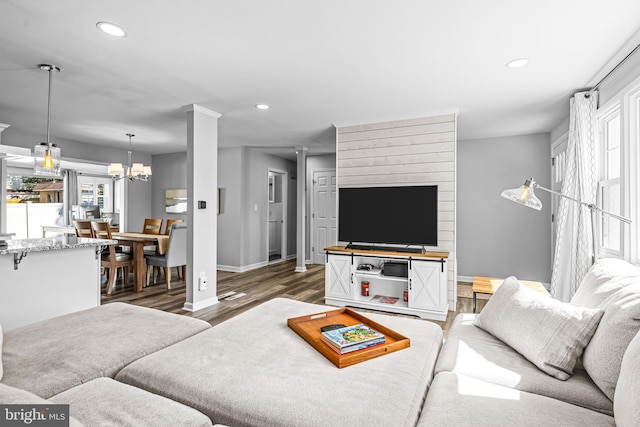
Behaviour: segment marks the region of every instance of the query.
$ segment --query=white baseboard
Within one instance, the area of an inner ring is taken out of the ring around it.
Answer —
[[[191,303],[185,302],[183,309],[190,312],[194,312],[211,306],[219,303],[217,296],[213,297],[195,303]]]
[[[217,269],[222,271],[233,272],[239,272],[237,273],[245,272],[262,267],[266,266],[268,265],[268,261],[261,261],[263,262],[256,263],[251,265],[238,267],[238,266],[217,265]]]

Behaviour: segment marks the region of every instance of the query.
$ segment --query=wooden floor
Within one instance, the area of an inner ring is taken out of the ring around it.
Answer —
[[[243,273],[217,272],[217,293],[219,297],[230,292],[236,292],[231,298],[240,294],[246,294],[233,299],[220,298],[220,303],[193,313],[182,309],[185,302],[185,280],[179,280],[175,268],[171,280],[172,290],[166,290],[164,277],[160,277],[155,285],[144,288],[142,292],[134,293],[131,279],[126,287],[118,281],[111,296],[107,296],[103,287],[102,304],[120,301],[202,319],[214,325],[222,322],[264,302],[276,297],[284,297],[301,301],[320,304],[324,304],[324,265],[307,265],[307,273],[294,273],[296,264],[294,259],[260,268]],[[472,298],[459,297],[457,311],[449,313],[445,322],[434,322],[441,326],[445,332],[449,329],[449,325],[458,312],[472,312]],[[487,301],[478,299],[479,312]],[[470,292],[467,288],[462,294],[469,296]],[[458,287],[470,285],[461,283]]]

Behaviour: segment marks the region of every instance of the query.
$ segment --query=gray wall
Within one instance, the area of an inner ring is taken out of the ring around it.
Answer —
[[[267,199],[268,179],[268,169],[273,168],[289,172],[287,222],[287,256],[295,254],[296,219],[295,214],[296,196],[295,189],[297,181],[290,179],[292,173],[296,168],[295,162],[270,155],[251,149],[243,149],[243,195],[242,206],[243,228],[242,239],[243,249],[241,266],[248,267],[266,263],[268,259],[268,203]],[[253,208],[258,205],[257,211]]]
[[[186,221],[187,215],[186,214],[165,213],[165,189],[187,189],[187,156],[186,152],[180,152],[171,154],[155,155],[152,157],[153,161],[153,173],[152,178],[153,182],[152,189],[152,215],[154,218],[173,219],[182,219]]]
[[[543,187],[550,188],[550,134],[539,134],[458,141],[457,244],[458,276],[480,276],[505,277],[512,275],[524,280],[534,280],[549,283],[551,275],[551,207],[549,194],[539,190],[536,194],[543,204],[542,211],[537,211],[517,204],[500,197],[502,190],[521,186],[527,178],[533,177]]]
[[[291,179],[291,172],[295,170],[295,162],[266,154],[259,151],[246,148],[220,148],[218,155],[218,183],[221,190],[221,213],[218,218],[218,264],[221,268],[233,271],[242,271],[268,264],[268,204],[267,200],[268,170],[272,168],[289,172],[288,188],[287,231],[287,256],[295,255],[296,237],[296,180]]]
[[[218,248],[217,259],[218,265],[240,267],[242,255],[242,220],[241,214],[242,186],[242,172],[241,168],[242,148],[219,148],[218,155],[218,183],[220,190],[220,202],[221,210],[218,219]]]

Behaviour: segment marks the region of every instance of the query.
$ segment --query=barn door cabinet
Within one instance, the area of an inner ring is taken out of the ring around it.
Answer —
[[[370,250],[353,250],[337,246],[326,248],[325,283],[325,302],[330,305],[366,308],[396,313],[417,315],[422,318],[442,321],[446,320],[448,308],[447,295],[447,252],[410,253]],[[367,288],[363,291],[363,281]]]

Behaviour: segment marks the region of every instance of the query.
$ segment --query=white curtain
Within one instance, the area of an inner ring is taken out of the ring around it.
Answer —
[[[73,205],[78,205],[78,175],[76,171],[70,170],[64,170],[64,204],[66,212],[65,218],[69,225],[71,225],[71,217],[70,212]]]
[[[590,212],[588,208],[560,196],[559,200],[555,250],[551,283],[551,294],[558,300],[568,302],[572,297],[585,274],[592,264],[592,253],[593,241]],[[589,203],[595,203],[597,191],[596,166],[596,134],[597,128],[596,115],[598,92],[581,92],[575,94],[570,101],[570,117],[565,175],[563,179],[562,194]]]

